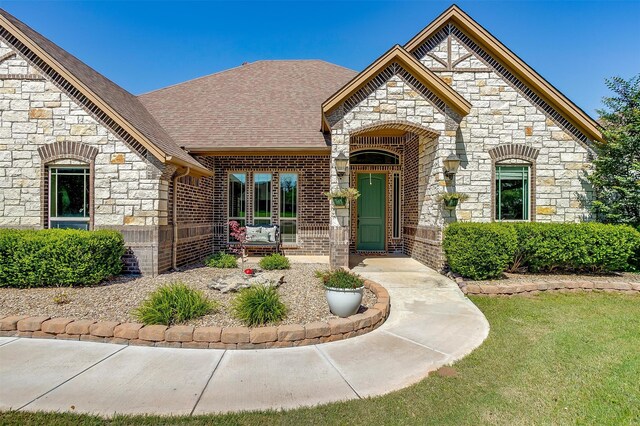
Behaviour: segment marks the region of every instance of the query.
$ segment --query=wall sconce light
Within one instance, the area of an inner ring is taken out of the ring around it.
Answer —
[[[444,175],[446,180],[452,180],[457,172],[461,161],[459,157],[455,153],[451,153],[443,160],[444,168]]]
[[[335,161],[335,165],[336,171],[338,176],[341,177],[345,174],[349,160],[349,158],[342,152],[333,160]]]

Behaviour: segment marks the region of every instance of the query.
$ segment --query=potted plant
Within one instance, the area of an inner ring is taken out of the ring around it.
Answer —
[[[464,201],[469,198],[467,194],[454,192],[448,193],[450,192],[443,192],[438,195],[438,201],[444,201],[445,209],[451,210],[455,209],[459,202]]]
[[[339,207],[346,207],[347,203],[347,200],[356,200],[360,195],[359,191],[354,188],[338,188],[340,189],[335,189],[329,192],[324,193],[324,195],[331,200],[333,200],[334,206]]]
[[[356,313],[361,305],[364,289],[364,282],[362,278],[357,275],[342,269],[327,271],[317,271],[316,276],[321,279],[325,289],[325,294],[331,312],[340,317],[347,317]]]

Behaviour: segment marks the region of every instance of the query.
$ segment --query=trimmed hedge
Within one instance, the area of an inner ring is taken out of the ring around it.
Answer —
[[[595,223],[559,224],[521,223],[512,225],[518,235],[518,254],[521,264],[533,272],[552,272],[558,270],[599,272],[628,270],[635,249],[640,245],[640,234],[630,226]]]
[[[461,223],[457,222],[451,224],[445,229],[443,246],[449,265],[453,271],[475,280],[499,277],[513,259],[518,243],[516,232],[512,227],[494,223]]]
[[[444,249],[450,266],[453,271],[475,280],[499,277],[507,269],[524,269],[532,272],[575,271],[603,272],[627,270],[631,268],[635,253],[640,245],[640,233],[630,226],[593,223],[562,223],[558,224],[538,223],[452,223],[445,231]]]
[[[107,230],[87,231],[63,229],[29,230],[0,229],[0,287],[31,287],[54,286],[91,285],[96,284],[109,277],[120,273],[122,269],[121,258],[125,252],[124,241],[120,233]]]

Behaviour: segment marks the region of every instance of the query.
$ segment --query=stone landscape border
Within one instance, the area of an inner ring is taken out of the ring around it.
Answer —
[[[25,315],[11,316],[0,319],[0,336],[9,337],[28,337],[99,342],[129,345],[183,348],[216,349],[257,349],[276,348],[311,345],[341,340],[367,333],[383,324],[390,312],[390,295],[383,286],[370,280],[364,280],[365,287],[372,291],[376,297],[376,304],[364,312],[345,318],[332,319],[326,322],[314,322],[302,325],[298,324],[252,328],[244,327],[198,327],[183,325],[170,326],[156,325],[145,326],[139,323],[122,323],[114,321],[97,321],[85,319],[62,318],[53,318],[46,316],[29,316]]]
[[[590,280],[583,278],[576,280],[554,280],[522,282],[511,284],[478,284],[473,281],[467,281],[462,277],[458,275],[454,275],[454,279],[464,294],[469,295],[502,295],[535,294],[542,291],[590,290],[613,291],[627,293],[636,293],[640,292],[640,282],[631,282],[608,280]]]

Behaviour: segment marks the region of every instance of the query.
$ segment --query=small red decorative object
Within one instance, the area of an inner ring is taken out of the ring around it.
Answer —
[[[253,275],[254,272],[253,269],[248,268],[244,270],[244,273],[248,275]]]

